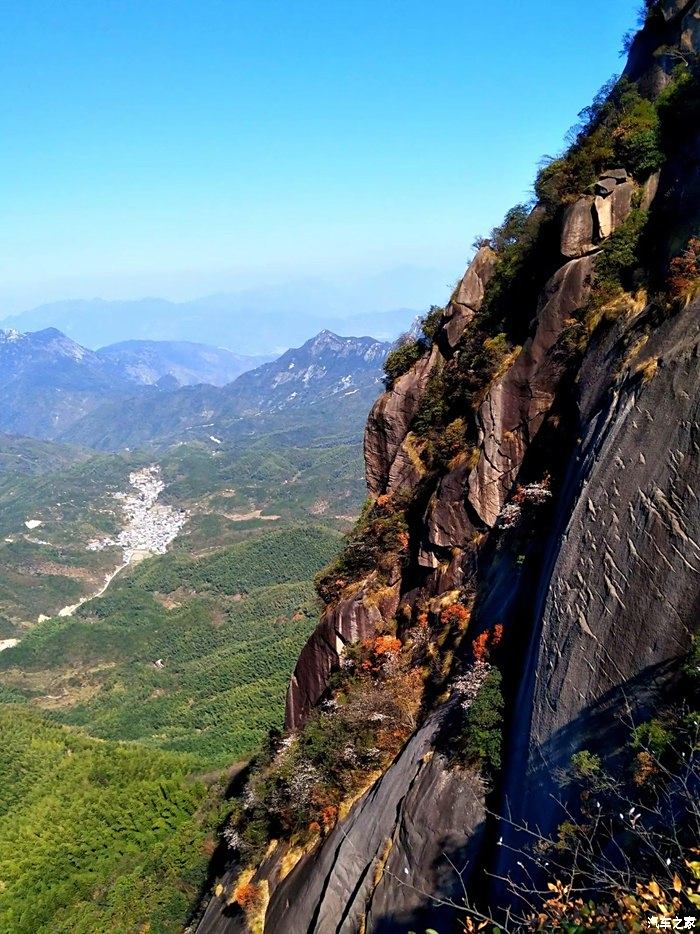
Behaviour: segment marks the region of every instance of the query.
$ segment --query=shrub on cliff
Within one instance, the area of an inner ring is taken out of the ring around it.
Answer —
[[[443,425],[447,409],[445,397],[444,381],[440,373],[433,373],[429,379],[419,405],[411,427],[413,432],[421,437],[425,437],[434,429],[438,429]]]
[[[429,311],[421,320],[421,327],[422,333],[428,344],[434,340],[444,314],[444,308],[437,306],[431,306]]]
[[[641,238],[647,219],[647,213],[637,208],[628,217],[611,235],[603,244],[595,265],[595,278],[596,292],[600,298],[606,299],[620,289],[631,290],[635,285],[633,274],[639,265],[639,247]]]
[[[390,389],[399,378],[410,370],[413,365],[417,362],[426,350],[426,342],[420,339],[413,339],[408,335],[404,335],[390,352],[384,362],[383,368],[385,376],[384,380],[386,388]]]
[[[671,260],[667,285],[670,298],[678,298],[689,294],[695,287],[700,279],[700,238],[695,237],[690,239],[686,248],[680,256],[675,257]]]
[[[461,733],[457,741],[457,756],[463,764],[481,769],[488,775],[492,776],[500,770],[504,702],[501,687],[501,674],[497,668],[492,668],[489,672],[465,714]]]
[[[316,577],[316,589],[324,602],[331,603],[339,597],[342,591],[349,583],[358,580],[371,571],[391,564],[394,556],[404,549],[408,541],[406,519],[402,512],[386,504],[367,502],[356,526],[347,536],[345,548],[337,558]]]

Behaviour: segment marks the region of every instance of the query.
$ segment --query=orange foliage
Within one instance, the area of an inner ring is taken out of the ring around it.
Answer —
[[[685,251],[671,261],[668,282],[669,293],[673,297],[678,297],[688,293],[695,284],[700,276],[700,238],[691,238]]]
[[[335,805],[328,805],[323,810],[321,815],[324,828],[328,830],[334,826],[337,819],[338,809]]]
[[[320,833],[321,827],[318,821],[313,820],[308,826],[309,833],[315,834]]]
[[[392,636],[384,635],[376,638],[374,642],[373,649],[376,655],[389,654],[395,654],[400,651],[402,644],[400,640]]]
[[[645,784],[658,770],[653,757],[647,750],[642,750],[635,756],[633,777],[635,784],[640,786]]]
[[[483,661],[487,659],[489,655],[488,644],[489,633],[485,631],[476,638],[473,643],[473,653],[476,661]]]
[[[490,652],[490,648],[495,648],[501,642],[503,635],[503,628],[502,624],[497,624],[492,631],[485,631],[475,638],[473,644],[473,652],[476,661],[485,661],[489,656]]]
[[[262,894],[260,886],[252,882],[247,882],[236,887],[234,894],[234,901],[238,903],[243,910],[247,912],[254,912],[262,905]]]
[[[460,629],[464,629],[468,623],[471,615],[470,611],[463,605],[459,603],[454,603],[447,607],[441,612],[440,617],[441,622],[445,625],[451,625],[456,624]]]

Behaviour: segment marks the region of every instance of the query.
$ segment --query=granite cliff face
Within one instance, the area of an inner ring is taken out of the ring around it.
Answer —
[[[518,876],[518,825],[553,832],[562,816],[553,799],[567,792],[559,777],[577,751],[592,747],[604,761],[618,747],[622,716],[638,721],[660,704],[690,643],[700,615],[700,495],[697,486],[700,446],[700,251],[692,238],[700,231],[700,134],[695,123],[677,117],[698,105],[697,55],[700,44],[700,1],[652,4],[647,22],[633,43],[625,76],[580,133],[574,148],[538,178],[538,205],[512,213],[478,251],[445,309],[425,329],[405,369],[372,407],[364,446],[370,502],[346,554],[319,584],[327,606],[296,667],[287,701],[288,744],[304,743],[304,725],[323,711],[328,718],[353,696],[343,671],[360,680],[364,669],[395,677],[396,666],[376,664],[376,654],[392,645],[405,681],[418,670],[423,686],[412,732],[329,822],[303,844],[279,837],[245,877],[265,895],[255,923],[234,895],[246,854],[233,861],[198,930],[247,931],[256,923],[271,932],[345,934],[453,928],[465,890],[490,911],[501,911],[511,896],[489,879]],[[488,645],[502,672],[505,718],[500,772],[496,778],[454,763],[461,712],[470,710],[488,675]],[[659,109],[659,152],[640,159],[638,146]],[[606,166],[587,155],[615,118]]]

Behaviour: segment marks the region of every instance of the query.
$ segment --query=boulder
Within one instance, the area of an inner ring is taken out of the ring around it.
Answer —
[[[566,209],[563,220],[561,239],[561,253],[568,258],[577,258],[585,255],[595,250],[593,201],[593,197],[583,197]]]
[[[478,250],[455,292],[446,310],[443,326],[443,333],[450,349],[454,349],[468,325],[481,306],[486,286],[491,278],[497,262],[497,254],[486,244]]]
[[[595,190],[596,194],[606,198],[616,187],[618,183],[615,179],[609,178],[601,178],[595,185]]]
[[[626,168],[613,168],[604,170],[600,175],[600,179],[604,180],[607,179],[615,180],[617,182],[622,182],[628,179],[628,174]]]
[[[438,347],[434,345],[430,354],[425,355],[386,392],[377,400],[369,415],[364,438],[364,447],[366,478],[369,491],[373,496],[387,492],[392,465],[413,421],[430,376],[441,357]]]
[[[628,181],[621,184],[617,184],[607,197],[596,196],[594,200],[594,206],[596,233],[596,240],[605,239],[625,221],[631,211],[632,199],[635,189],[634,183]]]

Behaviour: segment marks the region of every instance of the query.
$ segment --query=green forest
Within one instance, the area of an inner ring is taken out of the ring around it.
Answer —
[[[0,706],[0,788],[0,930],[19,934],[97,934],[107,931],[129,934],[140,930],[158,934],[179,930],[206,877],[206,868],[218,815],[214,791],[192,775],[192,758],[131,745],[101,742],[50,723],[27,707]]]
[[[229,522],[220,516],[198,516],[190,532],[170,553],[147,560],[120,575],[104,596],[85,603],[73,617],[52,618],[27,631],[18,646],[0,653],[0,788],[0,930],[21,934],[71,931],[80,934],[147,931],[151,934],[180,931],[201,889],[224,808],[222,793],[231,763],[244,761],[258,749],[270,729],[282,726],[285,693],[294,663],[318,616],[312,578],[341,548],[341,533],[330,527]]]

